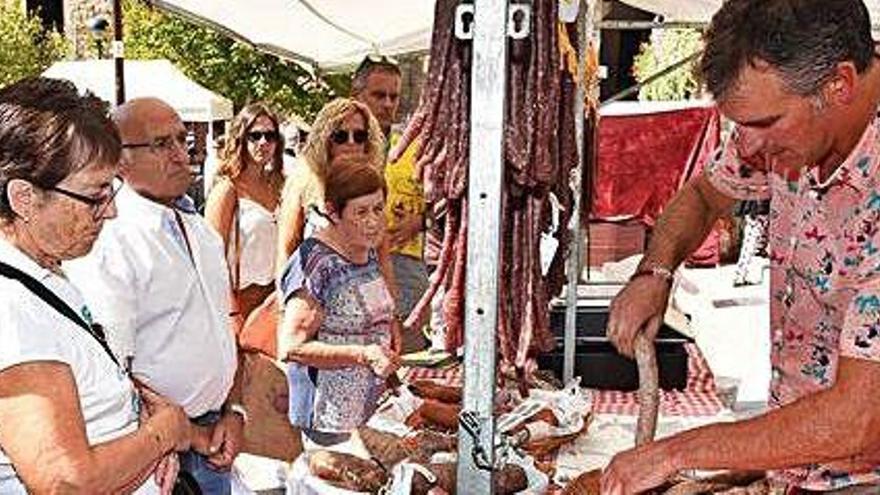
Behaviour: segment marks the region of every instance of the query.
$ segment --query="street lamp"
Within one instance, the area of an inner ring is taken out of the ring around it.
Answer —
[[[107,32],[110,26],[109,20],[101,16],[95,16],[90,19],[88,23],[88,28],[92,35],[95,41],[98,53],[98,58],[103,60],[104,56],[103,50],[105,41],[107,37]]]

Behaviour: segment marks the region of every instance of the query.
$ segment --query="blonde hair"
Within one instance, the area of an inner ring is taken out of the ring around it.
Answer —
[[[367,163],[382,171],[385,158],[385,139],[378,122],[366,105],[350,98],[338,98],[324,105],[316,117],[302,153],[303,158],[308,166],[317,176],[322,183],[326,178],[330,164],[330,143],[332,133],[338,129],[343,120],[354,113],[360,114],[364,119],[368,133],[368,139],[366,143]]]
[[[283,166],[283,157],[284,141],[280,131],[279,120],[276,114],[265,103],[257,102],[246,105],[236,116],[226,137],[224,146],[220,155],[222,161],[216,173],[215,182],[224,177],[234,180],[251,160],[247,147],[247,134],[250,129],[259,118],[264,116],[271,120],[278,135],[272,161],[272,168],[263,171],[269,183],[275,191],[280,191],[284,183]]]

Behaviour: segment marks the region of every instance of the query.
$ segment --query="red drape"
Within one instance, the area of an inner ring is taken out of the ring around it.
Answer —
[[[593,189],[594,202],[591,211],[591,219],[606,219],[633,217],[651,226],[670,199],[687,179],[702,169],[703,164],[719,144],[720,120],[715,107],[698,107],[647,114],[603,116],[599,123],[599,154]]]

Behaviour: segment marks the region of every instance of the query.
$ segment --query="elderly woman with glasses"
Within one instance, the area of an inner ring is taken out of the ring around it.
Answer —
[[[284,179],[282,171],[284,143],[279,130],[279,119],[264,103],[254,103],[245,106],[233,121],[222,155],[224,159],[219,168],[206,204],[206,218],[222,237],[226,248],[233,292],[231,310],[238,325],[274,290],[277,233],[276,214],[279,206]]]
[[[333,167],[328,173],[325,201],[320,210],[328,221],[328,225],[300,244],[286,265],[279,284],[284,302],[284,317],[279,330],[279,356],[289,363],[288,376],[291,388],[289,418],[315,444],[325,446],[343,442],[373,414],[385,386],[385,379],[396,370],[399,360],[393,346],[394,303],[378,263],[378,251],[385,234],[385,183],[379,172],[365,161]]]
[[[139,395],[125,368],[109,348],[100,325],[94,324],[80,292],[65,277],[60,262],[87,254],[106,220],[115,216],[113,184],[122,145],[115,127],[107,117],[104,103],[91,96],[79,96],[71,83],[48,79],[28,79],[0,89],[0,307],[0,493],[11,494],[54,492],[97,493],[170,493],[177,469],[174,451],[189,448],[190,425],[182,409],[145,388]],[[142,407],[150,418],[138,423]]]

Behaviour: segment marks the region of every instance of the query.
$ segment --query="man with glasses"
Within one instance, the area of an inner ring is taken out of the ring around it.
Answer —
[[[117,355],[127,361],[135,378],[181,405],[191,420],[193,431],[192,449],[181,456],[181,467],[198,481],[204,493],[219,494],[230,493],[229,469],[242,443],[244,412],[239,400],[236,346],[230,330],[229,283],[221,239],[196,212],[185,194],[191,183],[186,129],[175,111],[158,99],[136,99],[118,107],[114,116],[124,145],[119,172],[124,184],[116,197],[117,218],[107,223],[90,255],[67,265],[70,277],[83,292],[90,307],[106,328],[108,339]],[[104,208],[112,192],[100,198],[77,198],[92,203],[95,209]]]
[[[427,270],[423,258],[424,197],[422,187],[415,178],[414,147],[412,152],[408,152],[400,159],[386,165],[385,176],[388,187],[387,208],[391,258],[399,294],[396,302],[399,316],[405,318],[428,286]],[[368,106],[379,122],[391,149],[400,136],[392,135],[391,130],[399,105],[399,96],[401,85],[401,71],[396,61],[390,57],[370,55],[366,57],[356,70],[352,82],[352,96]],[[426,342],[418,329],[405,329],[403,333],[403,352],[410,352],[423,348]]]

